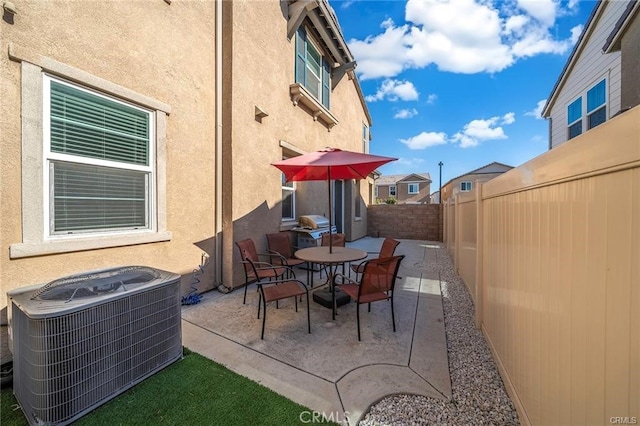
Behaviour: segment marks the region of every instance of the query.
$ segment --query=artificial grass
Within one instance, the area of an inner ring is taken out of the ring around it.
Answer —
[[[183,359],[172,364],[124,393],[81,418],[74,424],[87,426],[96,425],[142,425],[155,424],[178,425],[213,425],[238,426],[266,424],[273,425],[298,425],[308,422],[311,410],[296,403],[251,380],[239,375],[224,367],[198,354],[185,349]],[[12,409],[17,403],[11,389],[2,389],[0,407],[1,411],[0,422],[2,426],[28,425],[21,409]]]

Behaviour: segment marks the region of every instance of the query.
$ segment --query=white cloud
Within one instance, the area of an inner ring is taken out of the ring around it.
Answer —
[[[561,8],[559,0],[519,0],[515,2],[492,2],[484,0],[407,0],[405,12],[406,24],[398,26],[389,18],[382,23],[383,33],[371,35],[363,40],[350,40],[349,46],[358,62],[357,72],[363,80],[384,77],[389,79],[410,68],[421,69],[433,64],[443,71],[462,73],[498,72],[512,65],[520,58],[546,53],[561,54],[566,53],[576,41],[581,29],[577,27],[573,29],[570,37],[561,40],[553,36],[550,30],[557,19],[565,10]]]
[[[421,158],[406,158],[402,157],[392,163],[396,165],[409,166],[408,168],[415,168],[415,166],[423,164],[425,160]]]
[[[417,150],[448,143],[456,143],[462,148],[477,146],[484,141],[493,140],[508,139],[501,125],[509,125],[515,122],[515,113],[509,112],[501,116],[495,116],[488,119],[475,119],[466,124],[463,129],[455,133],[452,137],[448,137],[446,133],[442,132],[423,132],[407,139],[400,139],[400,142],[406,145],[409,149]]]
[[[571,29],[571,45],[575,44],[578,40],[583,30],[583,25],[581,24],[576,26]]]
[[[408,119],[413,117],[417,115],[418,111],[414,108],[415,109],[402,109],[397,112],[394,116],[394,118],[399,119]]]
[[[429,104],[434,104],[437,99],[437,95],[435,94],[429,94],[426,101],[428,105]]]
[[[559,3],[553,0],[518,0],[517,5],[526,12],[548,28],[554,24],[556,18],[557,10]]]
[[[509,112],[504,115],[501,120],[501,124],[511,124],[515,122],[515,113],[511,112]]]
[[[457,132],[451,139],[454,142],[458,143],[461,148],[473,147],[478,145],[483,141],[489,140],[506,139],[507,137],[502,127],[497,124],[510,124],[515,120],[512,113],[508,113],[501,117],[493,117],[487,120],[479,119],[473,120],[465,125],[462,131]]]
[[[373,102],[387,98],[391,101],[396,101],[400,99],[404,101],[418,100],[419,95],[412,82],[406,81],[386,79],[378,89],[376,93],[377,94],[366,96],[366,101]]]
[[[538,102],[536,107],[532,110],[525,113],[524,115],[529,116],[531,116],[537,119],[543,119],[542,115],[542,111],[545,105],[546,105],[547,99],[543,99]]]
[[[406,145],[410,149],[415,150],[424,149],[433,146],[445,144],[447,143],[447,135],[442,132],[437,133],[435,132],[423,132],[407,139],[400,139],[400,143],[401,142]]]

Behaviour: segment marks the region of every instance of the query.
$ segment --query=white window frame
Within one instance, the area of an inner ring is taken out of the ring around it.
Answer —
[[[574,99],[568,103],[566,108],[567,114],[567,140],[571,139],[580,135],[584,132],[583,119],[584,104],[584,100],[581,96]],[[571,122],[568,122],[569,107],[573,104],[579,100],[581,101],[581,113],[579,118]],[[580,133],[574,136],[571,136],[571,128],[580,123]]]
[[[305,68],[305,72],[311,72],[318,80],[317,96],[311,91],[310,84],[305,77],[305,82],[298,81],[297,75],[299,73],[296,71],[296,83],[301,84],[325,109],[330,110],[331,100],[331,72],[326,73],[324,68],[327,61],[326,56],[323,51],[308,30],[303,25],[296,31],[305,33],[306,42],[304,47],[305,55],[303,59]],[[309,64],[308,55],[308,47],[311,47],[320,58],[320,67],[318,76]],[[295,49],[296,61],[296,68],[298,65],[298,48],[297,44]],[[296,34],[296,43],[300,43],[301,38]],[[329,88],[325,94],[325,86]],[[325,66],[329,67],[328,62]]]
[[[389,196],[397,197],[397,189],[396,185],[390,185],[389,188]]]
[[[362,211],[361,200],[361,181],[359,180],[355,180],[353,185],[354,189],[354,220],[361,220]]]
[[[44,163],[43,172],[44,188],[50,188],[44,192],[43,203],[45,207],[45,233],[45,240],[60,238],[71,238],[81,236],[111,234],[124,232],[129,233],[144,232],[155,229],[155,205],[154,201],[156,192],[155,181],[155,161],[151,161],[155,156],[154,142],[155,136],[154,116],[153,112],[85,88],[44,73],[43,78],[43,127]],[[77,155],[58,153],[51,150],[50,132],[51,128],[51,81],[65,85],[99,98],[103,98],[138,110],[145,113],[148,117],[149,123],[148,164],[144,166],[98,159]],[[145,226],[140,228],[121,228],[102,230],[91,229],[68,232],[54,231],[54,202],[52,198],[53,186],[51,181],[54,175],[53,164],[59,162],[102,167],[140,172],[146,175],[146,187]]]
[[[369,127],[367,124],[363,123],[363,141],[362,146],[363,152],[367,154],[369,153],[369,149],[370,133]]]
[[[570,128],[580,121],[581,131],[578,135],[572,137],[576,137],[584,133],[597,126],[590,126],[589,119],[595,112],[605,107],[605,122],[609,120],[610,106],[609,101],[610,97],[608,79],[607,75],[601,75],[599,78],[595,79],[593,83],[588,86],[584,91],[567,103],[566,107],[567,117],[567,140],[573,139],[570,135]],[[604,81],[605,88],[605,102],[599,107],[590,112],[587,111],[588,107],[588,92]],[[579,119],[577,119],[570,123],[568,121],[568,107],[579,99],[581,99],[581,114]]]
[[[291,206],[292,214],[291,218],[283,215],[282,213],[281,222],[288,222],[296,219],[296,187],[295,182],[289,182],[289,185],[285,183],[284,172],[281,177],[282,183],[282,192],[287,191],[291,193],[291,198],[292,208]]]
[[[47,57],[30,55],[29,52],[13,47],[9,54],[11,59],[21,63],[22,83],[21,87],[22,137],[22,241],[9,245],[9,258],[18,258],[157,242],[171,240],[172,234],[166,228],[166,117],[172,111],[168,105]],[[56,236],[52,238],[49,234],[48,209],[43,202],[48,196],[48,169],[47,165],[44,116],[44,74],[52,74],[63,80],[73,81],[80,86],[88,87],[107,96],[111,96],[152,111],[155,140],[151,140],[154,146],[155,158],[150,158],[150,162],[155,162],[155,193],[151,197],[154,204],[149,229]]]
[[[462,192],[466,192],[471,191],[473,187],[473,183],[470,181],[461,181],[460,184],[460,191]]]
[[[420,187],[419,183],[408,183],[408,194],[412,195],[419,194],[420,192]],[[415,187],[415,190],[412,191],[412,187]]]

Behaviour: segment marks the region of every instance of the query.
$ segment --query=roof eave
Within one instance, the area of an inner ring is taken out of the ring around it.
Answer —
[[[593,30],[597,21],[596,17],[599,17],[604,9],[605,5],[608,2],[604,0],[599,0],[597,4],[594,8],[587,22],[564,67],[549,96],[541,114],[543,118],[549,118],[551,110],[558,94],[565,82],[568,75],[578,58],[579,54],[583,49],[590,34]]]

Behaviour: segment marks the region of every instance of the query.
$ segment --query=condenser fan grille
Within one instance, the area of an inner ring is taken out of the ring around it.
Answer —
[[[134,266],[95,272],[75,275],[55,280],[50,282],[34,293],[31,299],[36,300],[67,301],[113,293],[119,291],[126,291],[155,280],[159,277],[158,272],[152,268],[139,266]]]

